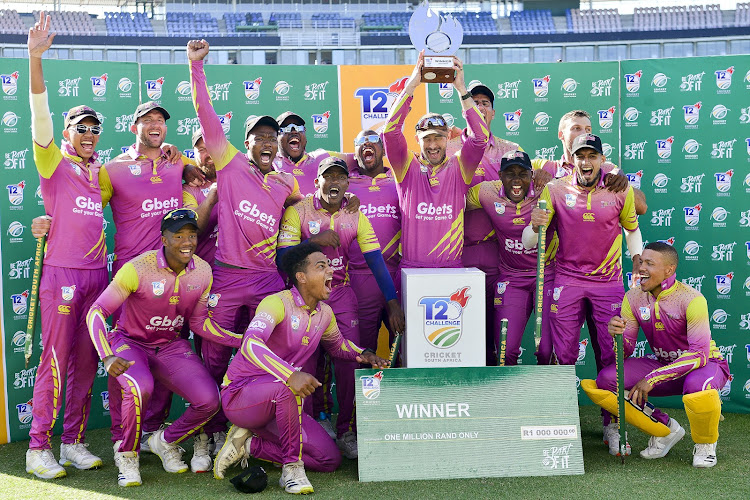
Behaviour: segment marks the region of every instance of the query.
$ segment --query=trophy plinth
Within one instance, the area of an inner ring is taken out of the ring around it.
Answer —
[[[416,9],[410,20],[409,27],[410,39],[417,50],[424,50],[424,64],[421,74],[421,81],[427,83],[452,83],[455,79],[453,57],[462,42],[463,32],[461,25],[456,19],[449,15],[444,18],[430,9],[426,1]]]
[[[455,74],[453,60],[453,56],[425,56],[424,61],[424,65],[421,72],[421,81],[427,83],[452,83],[455,78]]]

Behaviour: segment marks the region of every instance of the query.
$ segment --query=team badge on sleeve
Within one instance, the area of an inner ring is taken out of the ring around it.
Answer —
[[[320,222],[318,221],[309,221],[308,224],[309,230],[312,235],[317,235],[320,231]]]
[[[75,293],[76,287],[75,285],[71,286],[65,286],[61,287],[62,300],[69,301],[73,299]]]
[[[166,280],[162,280],[160,281],[156,281],[152,282],[152,289],[155,296],[160,296],[164,294]]]
[[[375,375],[371,376],[364,376],[360,377],[361,384],[363,396],[367,399],[375,399],[379,396],[380,392],[380,385],[383,378],[383,371],[378,371]]]
[[[495,210],[498,215],[503,215],[505,212],[505,206],[503,203],[499,202],[494,202],[494,204]]]
[[[209,307],[214,308],[216,307],[221,296],[221,294],[209,294],[208,300],[207,302]]]
[[[572,208],[575,207],[576,203],[577,196],[574,194],[568,193],[566,194],[565,195],[565,201],[567,206]]]
[[[645,321],[649,321],[650,319],[650,308],[648,307],[640,307],[639,310],[641,319]]]

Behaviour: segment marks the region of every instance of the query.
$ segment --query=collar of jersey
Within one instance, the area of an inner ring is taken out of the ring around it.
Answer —
[[[296,287],[297,286],[292,286],[290,290],[296,305],[302,308],[309,309],[301,295]],[[315,312],[319,312],[321,309],[321,302],[319,301],[315,309]]]
[[[392,172],[390,168],[384,165],[384,172],[375,176],[376,177],[371,177],[362,172],[362,170],[359,165],[357,162],[356,165],[350,173],[350,177],[353,178],[371,179],[374,181],[380,179],[392,178]]]
[[[298,166],[309,158],[309,155],[305,152],[299,161],[295,162],[289,158],[288,159],[296,166]]]
[[[280,173],[278,172],[273,164],[271,169],[268,173],[264,174],[261,170],[259,166],[255,163],[251,157],[249,152],[245,155],[249,163],[252,167],[254,167],[258,174],[265,177],[267,175],[273,174],[277,174]]]
[[[424,160],[420,153],[418,157],[418,161],[419,161],[421,165],[426,166],[430,175],[434,175],[436,171],[445,165],[450,158],[446,151],[446,156],[440,164],[433,167],[427,160]]]
[[[144,155],[139,154],[135,148],[135,144],[134,144],[130,146],[126,152],[131,158],[131,159],[141,161],[147,160],[151,161]],[[162,154],[162,158],[165,154],[165,153],[163,149],[160,149],[160,150]]]
[[[663,297],[672,293],[677,289],[676,274],[673,275],[665,279],[661,284],[661,291],[657,298],[660,299]]]
[[[157,268],[164,268],[168,269],[173,272],[168,266],[168,265],[164,251],[164,246],[159,250],[158,250],[156,255],[157,257]],[[185,269],[181,273],[187,273],[187,272],[195,269],[195,260],[193,256]]]
[[[322,206],[320,199],[319,190],[315,190],[317,191],[313,194],[313,203],[315,210],[325,210]],[[349,202],[348,198],[344,196],[340,209],[342,209],[347,206],[348,202]]]

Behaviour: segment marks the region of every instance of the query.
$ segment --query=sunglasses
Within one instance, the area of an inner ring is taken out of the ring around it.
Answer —
[[[284,133],[288,133],[295,132],[304,133],[306,129],[304,125],[290,124],[288,125],[280,128],[280,132]]]
[[[440,116],[433,116],[422,119],[417,125],[416,128],[418,130],[423,130],[430,127],[439,127],[443,128],[447,126],[446,122],[444,118]]]
[[[98,125],[91,126],[87,126],[83,124],[77,124],[73,127],[78,134],[84,134],[90,131],[94,135],[100,135],[102,132],[102,127]]]
[[[369,142],[373,144],[379,143],[381,140],[379,135],[375,134],[370,134],[372,135],[367,135],[355,138],[354,143],[355,146],[359,146]]]
[[[198,215],[194,210],[185,208],[181,208],[172,211],[168,213],[164,216],[163,220],[180,220],[186,218],[196,221],[198,220]]]

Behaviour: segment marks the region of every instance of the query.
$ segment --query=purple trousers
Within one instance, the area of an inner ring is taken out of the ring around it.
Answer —
[[[288,387],[270,375],[263,375],[256,378],[235,380],[221,391],[222,406],[226,415],[233,424],[252,431],[256,435],[252,441],[250,453],[253,457],[281,464],[292,463],[302,458],[308,471],[333,472],[341,463],[341,455],[335,443],[317,422],[302,411],[302,399],[294,394]]]
[[[377,350],[379,334],[381,323],[385,323],[392,338],[395,333],[389,326],[385,298],[379,288],[376,279],[370,272],[365,273],[350,273],[350,285],[356,297],[360,340],[360,347]],[[400,270],[390,272],[400,301]]]
[[[663,382],[657,385],[649,392],[649,396],[659,397],[690,394],[710,389],[722,390],[729,376],[729,369],[727,361],[710,359],[706,365],[690,372],[686,376],[673,380]],[[650,357],[636,358],[632,357],[625,360],[624,367],[624,389],[629,390],[654,369],[663,367],[664,363]],[[616,390],[617,383],[616,374],[616,365],[612,364],[606,367],[598,374],[596,382],[598,388],[612,391]],[[670,418],[667,413],[656,408],[652,416],[667,426]]]
[[[93,270],[71,269],[44,265],[40,285],[40,303],[43,348],[34,386],[32,405],[33,418],[30,430],[30,449],[51,449],[50,441],[62,404],[62,389],[67,375],[62,442],[69,444],[84,441],[91,401],[91,392],[98,366],[98,356],[89,335],[85,319],[89,309],[108,284],[107,268]]]
[[[156,379],[170,391],[176,393],[185,399],[190,404],[181,416],[165,430],[164,437],[167,442],[179,443],[198,432],[216,413],[220,407],[220,396],[218,387],[186,340],[179,338],[158,348],[137,344],[121,334],[116,333],[111,349],[124,359],[135,362],[126,372],[116,378],[122,392],[122,442],[118,451],[139,451],[142,428],[142,417],[148,407]]]
[[[495,285],[500,278],[497,266],[498,243],[495,239],[471,245],[464,245],[462,256],[463,267],[476,267],[485,273],[485,286],[486,295],[485,299],[486,311],[486,366],[496,366],[499,354],[495,340],[499,335],[499,325],[495,321],[495,308],[493,304],[495,293]],[[476,211],[471,214],[475,216]]]

